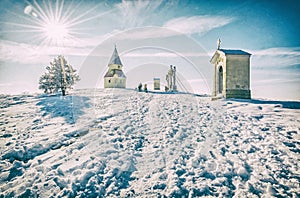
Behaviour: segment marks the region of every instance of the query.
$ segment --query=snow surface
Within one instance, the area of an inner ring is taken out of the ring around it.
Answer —
[[[226,197],[300,197],[300,192],[300,140],[300,119],[299,102],[290,102],[255,100],[225,100],[211,101],[210,98],[186,94],[141,93],[130,90],[108,89],[104,90],[78,90],[68,96],[24,95],[12,96],[0,95],[0,197],[127,197],[194,197],[201,196]]]

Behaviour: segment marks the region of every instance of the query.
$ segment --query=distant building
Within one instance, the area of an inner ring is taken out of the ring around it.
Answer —
[[[160,78],[154,78],[154,90],[160,90]]]
[[[213,88],[213,92],[212,94],[213,98],[217,98],[221,97],[228,98],[234,98],[249,99],[251,98],[250,83],[250,58],[251,54],[241,50],[236,50],[220,49],[220,41],[219,39],[218,48],[214,54],[210,61],[214,65]]]
[[[117,51],[116,45],[110,60],[108,64],[108,70],[104,77],[104,88],[126,88],[126,77],[122,70],[123,66]]]

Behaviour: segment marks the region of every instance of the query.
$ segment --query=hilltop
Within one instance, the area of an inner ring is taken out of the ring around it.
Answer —
[[[300,147],[299,123],[300,119],[299,102],[289,102],[258,100],[225,100],[211,101],[209,97],[202,97],[185,94],[163,94],[136,92],[132,90],[111,89],[95,90],[77,90],[70,96],[22,95],[11,96],[5,95],[0,96],[1,113],[0,118],[0,197],[32,196],[37,195],[41,197],[98,197],[194,197],[198,196],[243,197],[279,196],[288,197],[299,197],[300,187],[299,159]]]

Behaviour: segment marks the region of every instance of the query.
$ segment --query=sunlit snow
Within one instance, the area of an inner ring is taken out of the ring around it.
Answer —
[[[161,197],[195,197],[199,196],[240,197],[299,197],[299,156],[300,148],[299,117],[299,102],[290,102],[255,100],[226,100],[212,101],[207,97],[185,94],[146,93],[129,90],[91,90],[76,90],[74,93],[64,97],[57,95],[52,96],[40,95],[19,95],[13,96],[1,95],[0,100],[1,109],[0,120],[0,147],[1,151],[0,172],[0,197],[34,196],[45,197]]]

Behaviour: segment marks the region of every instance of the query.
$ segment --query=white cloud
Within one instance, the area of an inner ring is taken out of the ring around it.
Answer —
[[[140,39],[162,38],[169,37],[177,35],[181,35],[179,34],[181,33],[173,31],[169,29],[161,27],[154,27],[146,26],[148,27],[137,28],[121,31],[119,33],[118,38],[119,40],[128,39],[136,40]]]
[[[122,56],[127,57],[180,57],[178,56],[185,57],[208,57],[211,56],[207,53],[188,53],[190,52],[184,53],[176,53],[168,52],[150,53],[137,52],[133,53],[129,53]]]
[[[78,47],[82,48],[95,47],[99,45],[106,40],[121,32],[118,30],[114,30],[109,33],[101,35],[92,36],[88,37],[84,37],[73,39],[75,40],[70,40],[69,42],[65,43],[64,44],[65,47],[71,47],[71,48],[75,47],[79,48]]]
[[[61,48],[48,46],[44,46],[32,45],[23,43],[11,42],[13,41],[0,40],[1,51],[0,58],[1,61],[14,62],[24,64],[29,64],[48,63],[51,58],[50,56],[55,56],[60,54],[69,55],[73,55],[84,56],[88,55],[91,50],[90,48],[86,48],[64,47]]]
[[[162,4],[164,0],[157,0],[153,1],[147,0],[137,0],[133,1],[129,0],[122,0],[122,2],[116,5],[122,17],[121,19],[123,23],[124,27],[135,27],[139,26],[144,25],[144,22],[148,20]]]
[[[249,50],[250,53],[252,53],[251,64],[252,71],[251,72],[251,82],[253,97],[261,97],[283,99],[298,99],[299,95],[297,89],[299,87],[300,77],[298,70],[293,69],[289,66],[300,65],[300,48],[267,48],[269,49],[257,50],[253,51]]]
[[[298,78],[286,79],[288,78],[271,78],[267,79],[261,79],[253,81],[252,85],[259,86],[265,86],[267,84],[273,85],[275,84],[292,83],[299,83],[300,81],[300,79]]]
[[[22,43],[11,42],[11,41],[0,40],[1,51],[0,58],[1,61],[15,62],[25,64],[44,63],[45,61],[43,60],[49,60],[49,57],[41,52],[38,48],[37,46],[30,45]]]
[[[14,85],[11,83],[0,83],[0,87],[6,87]]]
[[[277,67],[284,68],[290,66],[296,65],[300,65],[300,48],[298,47],[294,47],[292,48],[271,48],[262,50],[252,51],[249,52],[253,54],[252,61],[252,65],[257,68],[261,68],[270,67],[272,68]]]
[[[283,48],[270,48],[262,50],[255,50],[257,51],[252,50],[251,53],[255,54],[257,56],[263,56],[268,55],[272,56],[283,55],[293,55],[300,56],[300,47],[295,47],[287,48],[281,47]]]
[[[234,20],[233,18],[218,16],[209,16],[205,15],[203,16],[182,17],[181,17],[173,19],[165,23],[163,27],[186,34],[204,34],[213,29],[224,26],[230,23]]]

